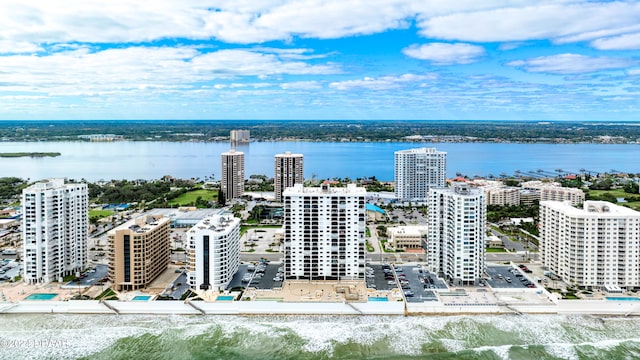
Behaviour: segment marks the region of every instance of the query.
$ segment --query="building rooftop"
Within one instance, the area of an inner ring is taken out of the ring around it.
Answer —
[[[446,154],[446,152],[438,151],[437,152],[436,148],[431,148],[423,147],[421,148],[417,148],[401,150],[394,152],[397,154],[424,154],[428,153],[433,154]]]
[[[605,218],[608,217],[613,218],[623,216],[631,216],[640,217],[640,212],[634,210],[629,208],[604,201],[585,201],[582,208],[577,208],[571,205],[570,201],[543,201],[539,204],[545,205],[554,209],[562,211],[566,214],[574,216],[585,216]]]
[[[198,220],[198,221],[210,216],[222,214],[228,212],[223,209],[206,209],[184,208],[158,208],[156,209],[152,209],[146,212],[146,214],[151,215],[161,215],[168,218],[172,220]]]
[[[283,196],[289,195],[306,194],[331,194],[362,195],[366,194],[366,189],[363,187],[359,187],[354,184],[347,184],[347,187],[332,187],[328,184],[324,184],[320,187],[304,187],[303,184],[296,184],[292,187],[286,188],[283,192]]]
[[[222,232],[230,229],[233,227],[237,226],[240,221],[239,219],[233,216],[229,215],[215,215],[203,219],[190,230],[191,231],[196,228],[200,230],[206,230],[206,229],[218,232]]]
[[[163,225],[169,221],[169,219],[164,217],[161,215],[142,215],[142,216],[132,219],[109,231],[108,234],[116,233],[114,232],[118,231],[128,229],[134,232],[139,233],[145,233],[153,230]]]

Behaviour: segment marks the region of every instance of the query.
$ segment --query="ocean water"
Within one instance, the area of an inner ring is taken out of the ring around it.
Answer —
[[[0,358],[7,359],[203,359],[473,359],[640,359],[640,319],[628,318],[601,318],[586,316],[559,316],[555,315],[412,317],[378,316],[261,316],[249,317],[231,316],[87,315],[3,315],[0,333]]]

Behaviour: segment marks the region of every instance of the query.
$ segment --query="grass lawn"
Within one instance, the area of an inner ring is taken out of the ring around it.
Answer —
[[[101,210],[89,210],[89,217],[91,218],[95,217],[98,218],[102,218],[107,217],[114,213],[114,211],[110,210],[105,210],[99,209]]]
[[[184,206],[188,205],[195,204],[197,198],[200,197],[204,200],[217,200],[217,191],[200,189],[201,190],[193,190],[181,195],[176,198],[169,201],[168,203],[171,207],[171,205]]]
[[[623,189],[614,189],[612,190],[591,190],[589,191],[589,195],[594,196],[600,196],[606,193],[610,193],[611,194],[617,198],[623,198],[627,196],[633,195],[637,194],[633,194],[625,193]]]
[[[487,253],[500,253],[505,252],[507,251],[503,248],[486,248],[485,251]]]
[[[638,211],[640,211],[640,202],[628,202],[626,203],[620,203],[620,205],[622,205]]]

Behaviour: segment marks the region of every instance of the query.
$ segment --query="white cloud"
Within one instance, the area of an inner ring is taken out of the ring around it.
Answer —
[[[283,83],[280,85],[282,89],[289,90],[317,90],[322,88],[322,84],[320,82],[316,81],[296,81],[298,82],[293,82]]]
[[[3,0],[0,4],[0,38],[11,39],[37,44],[67,42],[103,43],[120,42],[140,42],[171,38],[202,40],[213,39],[235,43],[259,43],[274,40],[287,40],[295,36],[318,38],[334,38],[375,33],[397,28],[408,28],[414,14],[409,0],[376,0],[352,2],[338,0],[222,1],[212,4],[206,4],[198,0],[138,2],[126,0],[67,0],[64,7],[55,2],[25,2],[21,0]]]
[[[333,82],[329,84],[329,87],[339,90],[348,90],[362,88],[372,90],[385,90],[397,88],[407,85],[412,86],[419,86],[424,82],[433,80],[437,78],[435,75],[426,75],[405,74],[398,76],[384,76],[376,78],[366,77],[362,79]]]
[[[379,33],[391,29],[406,29],[415,21],[422,35],[428,38],[455,41],[482,42],[550,39],[560,42],[590,41],[638,32],[640,20],[640,4],[636,2],[595,2],[572,0],[541,0],[534,2],[522,0],[449,1],[385,0],[354,1],[334,0],[240,0],[219,1],[209,4],[196,0],[156,0],[152,2],[123,0],[65,0],[65,7],[54,1],[2,0],[0,4],[0,53],[10,53],[12,44],[20,44],[21,51],[38,51],[39,46],[61,43],[128,43],[154,41],[163,39],[216,40],[232,43],[259,43],[276,40],[287,41],[296,37],[325,39]]]
[[[282,59],[274,54],[267,54],[246,50],[223,50],[208,52],[191,47],[130,47],[94,51],[87,48],[58,52],[51,55],[22,55],[0,56],[0,66],[4,73],[2,79],[2,92],[22,91],[55,95],[93,95],[128,91],[165,92],[177,89],[190,89],[198,84],[218,79],[228,80],[243,77],[256,77],[286,75],[320,75],[337,73],[341,70],[335,65],[313,65],[305,62]],[[238,82],[224,86],[231,88],[240,86],[255,87],[265,87],[264,83],[244,84]]]
[[[469,44],[457,43],[453,44],[443,43],[431,43],[429,44],[418,45],[414,44],[407,48],[403,49],[404,54],[411,57],[423,60],[429,60],[437,65],[460,64],[466,64],[478,61],[479,58],[485,55],[485,51],[483,47]]]
[[[24,41],[0,40],[0,54],[11,54],[34,53],[39,52],[44,50],[41,46],[35,43]]]
[[[538,57],[533,59],[512,61],[505,64],[508,66],[517,67],[529,72],[540,72],[558,74],[575,74],[606,70],[626,68],[637,64],[637,61],[627,59],[608,57],[592,57],[576,54],[567,53],[558,55]]]
[[[626,34],[618,36],[598,39],[594,40],[591,44],[594,48],[601,50],[631,50],[640,49],[640,32],[636,33]]]
[[[432,38],[479,42],[497,42],[518,41],[540,39],[557,39],[591,33],[592,39],[598,36],[598,31],[606,31],[609,35],[625,31],[627,27],[637,25],[640,21],[640,4],[632,2],[607,2],[601,3],[583,2],[553,3],[543,2],[525,6],[518,4],[514,6],[506,5],[502,7],[485,10],[473,11],[457,11],[441,16],[426,17],[418,23],[422,35]]]

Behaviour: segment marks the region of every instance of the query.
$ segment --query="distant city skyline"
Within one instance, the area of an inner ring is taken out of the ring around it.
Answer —
[[[148,3],[88,0],[61,6],[54,2],[6,0],[0,4],[0,102],[0,120],[69,119],[311,119],[559,120],[638,120],[640,86],[640,3],[617,1],[519,1],[443,2],[408,0],[378,0],[363,2],[328,0],[231,1],[215,2],[158,0]]]

